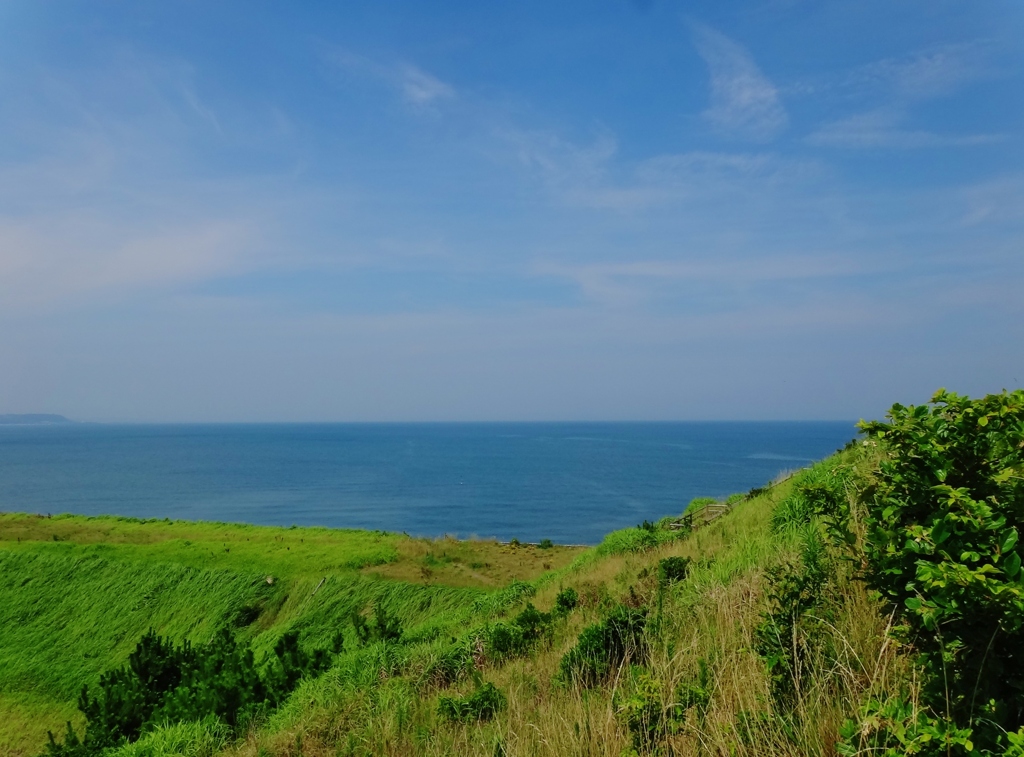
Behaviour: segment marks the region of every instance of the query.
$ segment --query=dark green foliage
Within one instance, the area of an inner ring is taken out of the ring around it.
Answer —
[[[474,691],[465,697],[451,697],[443,696],[439,698],[438,711],[441,716],[456,722],[467,722],[488,720],[507,706],[507,700],[504,694],[491,683],[487,682],[478,685]]]
[[[48,732],[48,742],[45,749],[44,757],[92,757],[97,754],[98,750],[82,742],[73,728],[70,722],[67,722],[64,742],[57,742],[52,732]]]
[[[372,619],[368,620],[359,613],[353,613],[351,619],[357,639],[361,645],[365,645],[376,642],[399,642],[402,636],[403,630],[399,619],[387,611],[381,603],[376,603]]]
[[[830,567],[823,543],[815,531],[807,531],[799,563],[783,565],[768,572],[770,607],[755,631],[755,649],[766,662],[770,677],[772,698],[782,711],[791,711],[795,705],[800,680],[806,675],[806,657],[817,630],[819,608],[823,599],[823,591],[830,575]]]
[[[567,615],[579,605],[579,596],[576,590],[570,587],[562,590],[556,595],[555,602],[554,613],[560,615]]]
[[[103,749],[136,740],[150,727],[163,723],[196,721],[213,715],[234,730],[259,711],[278,706],[305,675],[317,675],[331,665],[332,655],[325,650],[305,651],[299,646],[297,631],[283,635],[261,669],[256,665],[251,649],[235,640],[225,627],[206,645],[194,647],[186,641],[179,645],[150,631],[141,639],[126,665],[103,674],[94,697],[84,686],[78,704],[87,721],[84,739],[80,739],[70,726],[63,743],[56,743],[51,733],[47,753],[50,757],[82,757],[99,754]]]
[[[688,573],[690,561],[688,557],[670,556],[659,561],[658,568],[658,576],[660,585],[666,585],[678,581],[684,580]]]
[[[902,612],[926,673],[926,697],[935,715],[962,727],[972,726],[974,744],[980,749],[1001,748],[1004,731],[1016,731],[1024,722],[1024,593],[1019,536],[1024,526],[1024,391],[991,395],[977,401],[940,390],[928,406],[892,406],[888,422],[865,423],[861,428],[887,453],[880,466],[875,489],[866,495],[865,578],[896,609]]]
[[[647,658],[647,647],[644,635],[646,623],[646,610],[619,606],[603,621],[586,627],[581,633],[575,646],[564,655],[560,663],[560,674],[563,680],[585,686],[595,685],[626,661],[641,663]]]
[[[512,622],[498,622],[487,627],[484,632],[485,647],[489,656],[494,659],[500,660],[525,654],[548,630],[552,621],[552,614],[539,612],[530,602]]]
[[[855,757],[865,752],[882,757],[899,757],[910,754],[926,757],[937,757],[981,755],[974,751],[970,728],[959,728],[955,723],[929,715],[928,710],[916,707],[907,697],[896,697],[881,701],[872,698],[860,713],[860,721],[850,720],[841,728],[837,751],[841,757]],[[984,755],[993,755],[987,750]],[[1013,752],[1006,751],[1007,757]]]
[[[554,545],[551,539],[545,538],[540,541],[538,545],[539,549],[551,549]]]

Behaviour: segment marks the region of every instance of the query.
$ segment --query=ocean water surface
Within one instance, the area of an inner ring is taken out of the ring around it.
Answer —
[[[567,543],[596,544],[609,531],[680,512],[694,496],[724,496],[764,484],[782,471],[802,467],[835,451],[857,434],[853,422],[724,422],[720,423],[487,423],[465,424],[76,425],[0,427],[0,511],[121,515],[139,517],[378,529],[433,536],[446,534]]]

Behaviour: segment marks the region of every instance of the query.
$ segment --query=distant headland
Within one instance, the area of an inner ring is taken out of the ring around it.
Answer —
[[[74,423],[75,422],[63,416],[54,414],[0,414],[0,425],[61,425]]]

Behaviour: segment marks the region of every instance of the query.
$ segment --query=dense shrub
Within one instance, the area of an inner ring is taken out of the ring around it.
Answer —
[[[560,663],[560,675],[564,681],[586,686],[595,685],[626,661],[640,663],[647,658],[647,648],[644,636],[646,621],[646,610],[619,606],[603,621],[586,627],[581,633],[575,646],[564,655]]]
[[[560,615],[567,615],[579,605],[579,595],[575,589],[569,587],[559,592],[556,596],[555,600],[554,613]]]
[[[464,697],[453,697],[443,696],[439,698],[438,711],[441,716],[450,720],[458,722],[468,722],[486,720],[490,719],[507,705],[507,700],[504,694],[491,683],[478,683],[475,691]]]
[[[874,489],[866,494],[866,582],[902,614],[925,671],[925,697],[935,716],[961,728],[970,727],[975,749],[1004,749],[1004,733],[1017,731],[1024,722],[1024,593],[1019,536],[1024,524],[1024,391],[991,395],[977,401],[940,390],[928,406],[892,406],[888,421],[863,424],[868,439],[880,445],[885,453]]]
[[[483,634],[484,643],[488,656],[494,659],[501,660],[525,654],[548,630],[552,621],[552,614],[539,612],[531,602],[510,622],[498,622],[485,627]]]
[[[124,666],[102,674],[94,696],[84,686],[79,701],[79,708],[86,717],[85,736],[80,739],[69,724],[64,741],[58,744],[51,733],[46,753],[54,757],[84,757],[101,753],[104,749],[137,740],[142,733],[159,724],[198,721],[213,717],[233,730],[262,709],[277,707],[304,676],[317,674],[329,667],[333,656],[326,650],[306,651],[299,646],[297,631],[283,635],[264,664],[257,667],[250,647],[237,642],[228,629],[222,629],[207,645],[193,646],[186,641],[178,645],[150,631],[142,638]],[[340,651],[340,640],[336,640],[333,651]]]
[[[688,574],[690,562],[689,558],[677,556],[670,556],[659,561],[658,568],[658,576],[660,585],[667,585],[674,582],[684,580]]]

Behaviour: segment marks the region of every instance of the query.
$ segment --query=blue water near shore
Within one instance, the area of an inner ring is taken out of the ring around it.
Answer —
[[[564,423],[221,425],[91,425],[0,427],[0,511],[121,515],[125,516],[378,529],[430,536],[445,534],[537,541],[546,537],[560,543],[596,543],[609,531],[681,512],[692,497],[723,496],[764,484],[782,471],[802,467],[835,451],[857,434],[852,422],[732,422],[728,423]]]

